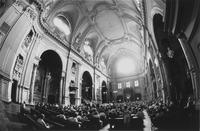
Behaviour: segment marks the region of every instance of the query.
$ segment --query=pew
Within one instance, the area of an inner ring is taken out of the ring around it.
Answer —
[[[141,118],[136,117],[132,117],[130,120],[130,125],[128,127],[124,127],[124,119],[122,118],[109,118],[109,122],[111,127],[111,129],[118,130],[122,130],[126,128],[126,129],[128,128],[130,130],[142,130],[144,127],[143,123],[143,119]]]
[[[123,129],[124,125],[123,123],[124,119],[120,117],[121,118],[109,118],[109,122],[111,126],[111,129],[117,130],[118,129]]]
[[[130,124],[129,128],[135,130],[142,130],[144,127],[143,123],[143,119],[138,117],[133,117],[135,118],[131,118]]]

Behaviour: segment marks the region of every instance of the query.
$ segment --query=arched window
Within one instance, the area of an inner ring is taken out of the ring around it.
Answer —
[[[53,23],[61,32],[62,32],[66,35],[68,36],[71,32],[71,26],[69,21],[65,16],[59,15],[55,17],[54,16]]]

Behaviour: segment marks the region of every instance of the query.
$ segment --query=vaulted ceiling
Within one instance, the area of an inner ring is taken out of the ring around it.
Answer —
[[[52,19],[59,14],[60,14],[67,18],[70,24],[71,28],[71,34],[67,37],[67,41],[71,42],[73,48],[78,50],[82,49],[84,41],[88,40],[92,49],[94,53],[94,58],[95,62],[99,62],[102,57],[107,67],[108,68],[112,68],[112,64],[122,55],[127,55],[132,57],[140,70],[135,74],[140,74],[144,65],[144,60],[145,50],[143,25],[144,21],[142,4],[141,0],[41,0],[44,4],[46,8],[45,14],[44,18],[46,18],[49,25],[53,27]]]

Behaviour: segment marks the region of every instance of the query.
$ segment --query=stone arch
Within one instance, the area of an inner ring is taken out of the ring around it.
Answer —
[[[59,57],[61,59],[62,67],[62,71],[63,71],[67,70],[65,68],[66,61],[65,59],[64,61],[65,57],[63,57],[63,55],[58,51],[51,47],[45,47],[44,49],[42,46],[40,51],[39,49],[36,55],[36,58],[40,58],[45,51],[51,50],[55,52]]]
[[[61,103],[60,99],[62,96],[60,89],[60,83],[61,79],[62,71],[63,66],[61,58],[54,50],[47,50],[43,52],[40,57],[40,61],[37,70],[35,82],[34,93],[33,101],[36,102],[42,102],[54,104],[57,103]]]
[[[101,88],[102,102],[103,103],[107,103],[108,101],[108,91],[107,84],[103,79],[101,86],[102,90]]]
[[[156,38],[154,32],[155,32],[154,29],[153,23],[153,19],[155,15],[161,15],[163,18],[164,16],[163,10],[156,6],[152,8],[151,13],[151,21],[152,19],[150,26],[151,29],[149,29],[153,31],[152,32],[153,36],[152,34],[153,38],[152,36],[154,42],[152,42],[157,44],[155,44],[155,45],[158,50],[157,42],[156,42]]]
[[[93,95],[93,86],[92,88],[93,84],[92,76],[89,71],[84,71],[82,75],[82,84],[81,93],[82,99],[82,103],[87,103],[91,101],[92,101]]]

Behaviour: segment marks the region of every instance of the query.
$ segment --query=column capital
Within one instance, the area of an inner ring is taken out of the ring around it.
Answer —
[[[41,58],[37,56],[34,57],[34,62],[37,66],[38,65],[40,60],[41,60]]]

